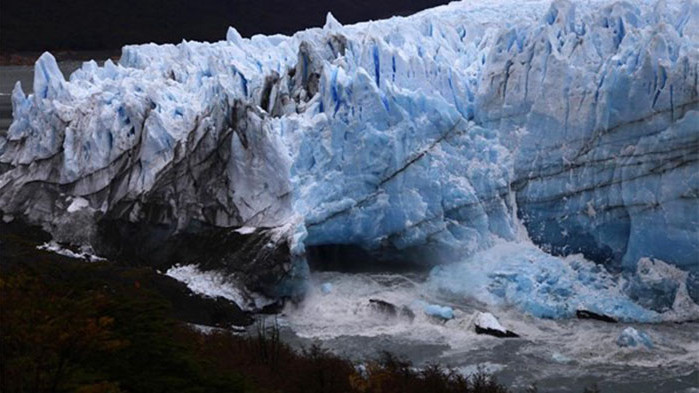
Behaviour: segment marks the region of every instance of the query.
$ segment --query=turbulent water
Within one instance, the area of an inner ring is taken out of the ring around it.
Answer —
[[[477,302],[443,295],[428,289],[426,274],[401,274],[389,273],[355,274],[324,272],[312,274],[313,289],[303,304],[288,307],[279,319],[286,337],[297,344],[307,346],[316,341],[336,353],[361,361],[377,357],[379,351],[386,350],[400,355],[420,366],[434,361],[450,366],[466,374],[471,374],[480,368],[494,373],[501,381],[522,389],[535,382],[542,392],[581,392],[584,387],[597,383],[603,392],[627,393],[660,392],[696,392],[699,380],[699,323],[671,324],[609,324],[597,321],[540,319],[505,308],[493,310],[503,325],[522,335],[521,339],[502,339],[474,333],[471,318],[473,311],[487,309]],[[407,304],[417,310],[414,323],[389,318],[372,310],[369,304],[371,298],[384,299],[398,305]],[[628,325],[644,330],[653,338],[654,349],[620,347],[615,343],[619,335]],[[428,318],[415,304],[416,299],[454,306],[457,318],[443,324]],[[322,293],[322,283],[332,283],[331,293]]]

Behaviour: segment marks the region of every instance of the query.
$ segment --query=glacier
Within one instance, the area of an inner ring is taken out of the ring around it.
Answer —
[[[27,95],[18,83],[12,95],[14,120],[6,137],[0,137],[0,211],[45,226],[59,241],[100,246],[101,223],[135,225],[157,238],[217,228],[238,230],[241,237],[255,227],[273,234],[261,247],[283,243],[289,255],[278,270],[276,296],[299,291],[307,274],[306,253],[315,246],[349,246],[364,251],[375,264],[419,264],[436,266],[428,282],[437,290],[494,304],[511,304],[540,317],[570,317],[580,305],[627,320],[648,321],[695,318],[699,290],[699,1],[626,1],[500,0],[488,2],[456,2],[409,16],[344,26],[329,14],[324,26],[293,34],[243,38],[231,27],[224,41],[213,43],[185,42],[175,45],[135,45],[123,47],[120,61],[87,62],[66,81],[49,53],[36,62],[33,93]],[[656,280],[643,275],[651,264],[668,273]]]

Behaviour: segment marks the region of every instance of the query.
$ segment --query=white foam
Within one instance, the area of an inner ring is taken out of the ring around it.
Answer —
[[[436,345],[448,347],[440,357],[428,359],[463,368],[465,360],[470,360],[502,345],[517,345],[516,350],[506,359],[505,366],[538,359],[550,365],[535,371],[539,377],[553,370],[573,376],[585,374],[585,367],[671,367],[682,372],[699,366],[699,330],[688,325],[662,324],[610,324],[593,321],[572,319],[556,320],[536,318],[513,309],[490,306],[488,312],[497,314],[496,325],[491,318],[483,318],[482,324],[505,330],[505,326],[521,335],[522,339],[506,342],[475,333],[473,326],[478,310],[484,310],[484,305],[465,298],[445,298],[431,290],[420,278],[397,274],[348,274],[323,272],[313,274],[310,293],[303,303],[297,306],[289,305],[284,310],[285,322],[301,338],[325,340],[329,343],[338,338],[363,337],[398,343],[401,347],[413,345]],[[654,338],[655,344],[653,351],[630,351],[615,344],[619,331],[628,326],[642,328]],[[400,307],[405,305],[416,313],[412,324],[404,320],[384,318],[370,310],[369,298],[382,299]],[[454,309],[455,319],[443,323],[437,322],[425,315],[419,307],[415,308],[416,300],[449,305]],[[321,290],[321,283],[332,283],[333,291],[324,295]],[[475,370],[475,366],[467,370],[458,370],[468,375]]]
[[[470,376],[475,374],[479,372],[483,372],[491,374],[505,369],[507,365],[490,362],[483,362],[485,363],[474,364],[461,367],[457,368],[457,371],[461,374],[466,376]]]

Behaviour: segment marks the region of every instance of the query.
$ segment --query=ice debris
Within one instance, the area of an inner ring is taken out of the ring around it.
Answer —
[[[503,338],[508,337],[519,337],[519,335],[503,327],[493,314],[486,312],[477,312],[474,319],[475,331],[479,334],[485,334]]]
[[[648,349],[653,349],[653,343],[651,338],[646,332],[638,330],[632,327],[626,327],[621,333],[616,340],[616,344],[621,347],[629,347],[634,348],[643,346]]]
[[[333,285],[330,283],[326,283],[328,282],[321,284],[321,291],[323,294],[327,294],[331,293],[333,289]]]

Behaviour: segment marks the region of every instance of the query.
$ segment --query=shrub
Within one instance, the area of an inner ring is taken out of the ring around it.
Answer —
[[[257,324],[257,334],[237,335],[221,329],[207,335],[174,318],[171,304],[154,289],[148,277],[154,273],[148,269],[119,267],[110,263],[86,263],[35,250],[35,246],[20,237],[15,239],[0,232],[0,391],[8,393],[21,392],[74,392],[83,393],[162,392],[205,393],[212,392],[359,393],[422,392],[503,393],[508,391],[483,371],[469,378],[435,364],[419,369],[408,362],[389,353],[382,353],[380,357],[360,367],[316,345],[297,351],[281,340],[277,323],[267,326],[263,320]]]

